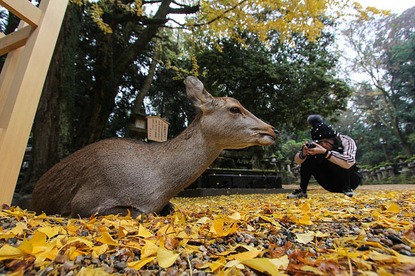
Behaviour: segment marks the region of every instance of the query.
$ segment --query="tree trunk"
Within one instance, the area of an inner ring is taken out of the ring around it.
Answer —
[[[144,99],[149,93],[154,76],[155,75],[156,67],[158,63],[159,55],[159,51],[155,48],[152,61],[150,65],[149,71],[144,83],[141,89],[134,102],[133,108],[133,112],[131,113],[138,113],[143,107],[144,109]]]

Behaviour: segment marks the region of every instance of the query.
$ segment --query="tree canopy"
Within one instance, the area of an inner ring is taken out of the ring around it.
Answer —
[[[356,54],[352,62],[354,71],[365,77],[357,84],[353,102],[355,111],[360,117],[364,118],[366,132],[373,131],[377,136],[367,144],[379,144],[380,140],[388,144],[389,159],[399,154],[410,156],[414,153],[415,147],[413,135],[415,114],[413,107],[415,91],[414,81],[414,38],[415,26],[414,7],[399,15],[391,15],[387,17],[376,17],[369,21],[365,22],[354,21],[346,32],[349,44]],[[367,140],[369,139],[365,133],[361,133]]]

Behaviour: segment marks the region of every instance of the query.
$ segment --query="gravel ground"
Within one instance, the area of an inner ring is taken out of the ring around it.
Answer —
[[[359,186],[356,190],[357,193],[362,190],[363,191],[371,191],[385,190],[396,191],[411,190],[415,190],[415,184],[369,184],[367,185],[363,185]],[[315,184],[311,184],[313,185],[309,185],[309,190],[314,191],[323,190],[320,185]],[[284,189],[298,189],[299,185],[295,184],[292,184],[288,185],[282,185]]]
[[[353,199],[340,194],[327,193],[317,185],[311,185],[308,199],[288,200],[284,194],[238,195],[192,198],[174,198],[176,211],[167,217],[144,215],[137,218],[111,216],[82,219],[69,219],[56,216],[36,216],[32,213],[15,208],[0,210],[0,275],[212,275],[386,275],[415,275],[415,185],[365,185],[358,188]],[[298,185],[284,185],[284,189],[296,189]]]

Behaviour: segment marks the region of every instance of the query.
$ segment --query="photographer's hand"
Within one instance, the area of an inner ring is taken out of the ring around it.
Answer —
[[[326,150],[326,148],[325,148],[319,144],[314,142],[313,141],[313,145],[316,147],[311,148],[307,148],[308,155],[314,155],[321,154],[325,154]]]
[[[304,144],[303,145],[297,156],[301,159],[304,159],[309,155],[307,145],[306,147],[306,143]]]

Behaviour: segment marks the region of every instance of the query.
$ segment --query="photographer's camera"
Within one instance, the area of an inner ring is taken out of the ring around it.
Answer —
[[[309,142],[306,143],[306,147],[309,148],[315,148],[316,147],[313,143],[309,141]]]

